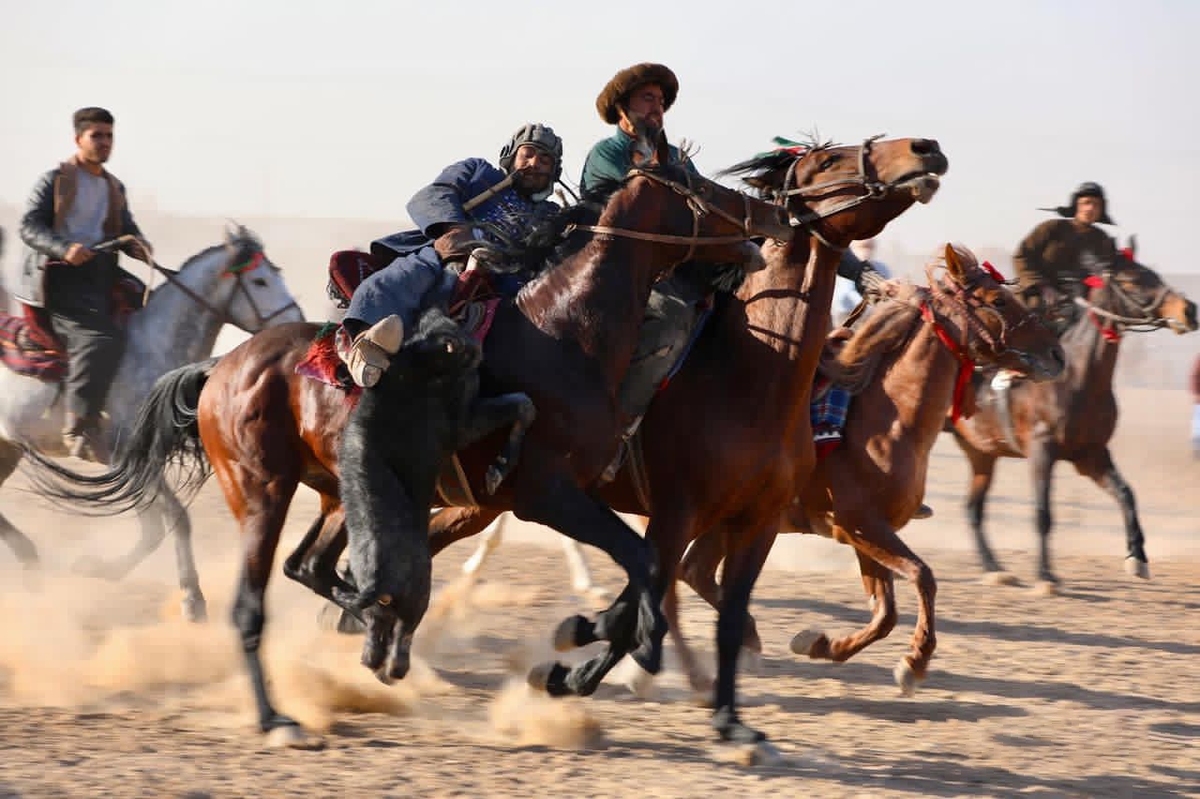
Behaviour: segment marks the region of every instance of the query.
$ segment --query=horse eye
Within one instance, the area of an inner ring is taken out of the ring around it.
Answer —
[[[822,161],[818,169],[823,171],[831,167],[838,162],[838,156],[831,156]]]
[[[1002,308],[1006,306],[1007,300],[1002,296],[997,296],[992,300],[991,305],[996,308]]]
[[[257,287],[264,288],[268,285],[268,281],[264,278],[259,277],[252,280],[252,284]]]

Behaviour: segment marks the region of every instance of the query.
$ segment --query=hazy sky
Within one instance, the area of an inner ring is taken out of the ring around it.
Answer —
[[[666,123],[669,136],[697,142],[699,168],[710,173],[767,147],[770,137],[818,129],[822,137],[850,143],[875,133],[938,138],[952,163],[939,198],[897,220],[883,235],[910,249],[926,250],[949,238],[975,246],[1012,246],[1079,182],[1094,179],[1106,186],[1119,233],[1138,232],[1144,260],[1167,272],[1200,271],[1191,231],[1200,221],[1200,108],[1196,86],[1200,79],[1200,3],[1192,0],[943,2],[825,1],[568,2],[311,0],[111,0],[104,2],[0,0],[0,88],[6,109],[0,121],[0,201],[22,202],[37,175],[73,151],[70,112],[82,105],[105,105],[117,116],[117,144],[111,167],[127,184],[134,205],[187,213],[304,215],[404,221],[407,198],[448,163],[472,155],[490,157],[527,119],[550,123],[566,141],[566,174],[575,181],[589,145],[610,132],[594,111],[595,96],[614,71],[642,60],[662,61],[677,71],[682,89]]]

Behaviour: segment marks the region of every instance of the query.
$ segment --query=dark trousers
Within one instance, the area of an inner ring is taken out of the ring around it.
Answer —
[[[111,280],[107,274],[110,270],[91,272],[86,264],[82,267],[57,267],[47,278],[47,306],[53,331],[66,348],[69,363],[64,385],[66,411],[78,421],[94,422],[99,419],[125,348],[125,333],[114,323],[111,302]],[[73,273],[66,269],[79,270]]]

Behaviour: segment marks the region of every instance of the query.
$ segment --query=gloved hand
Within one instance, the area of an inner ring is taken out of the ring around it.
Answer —
[[[855,282],[856,289],[864,298],[877,299],[883,294],[883,289],[887,279],[867,262],[863,262],[861,270]]]
[[[462,224],[450,228],[435,240],[433,247],[443,262],[458,261],[464,261],[472,250],[486,243],[475,238],[471,225]]]

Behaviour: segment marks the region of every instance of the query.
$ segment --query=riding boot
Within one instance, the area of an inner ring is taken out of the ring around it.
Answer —
[[[62,438],[65,446],[71,456],[109,466],[111,460],[111,453],[106,440],[101,420],[96,417],[81,417],[68,411]]]
[[[358,386],[366,388],[376,385],[390,364],[390,358],[399,351],[404,337],[404,326],[400,316],[392,314],[355,336],[351,345],[344,352],[339,348],[339,355],[348,368],[352,378]]]

